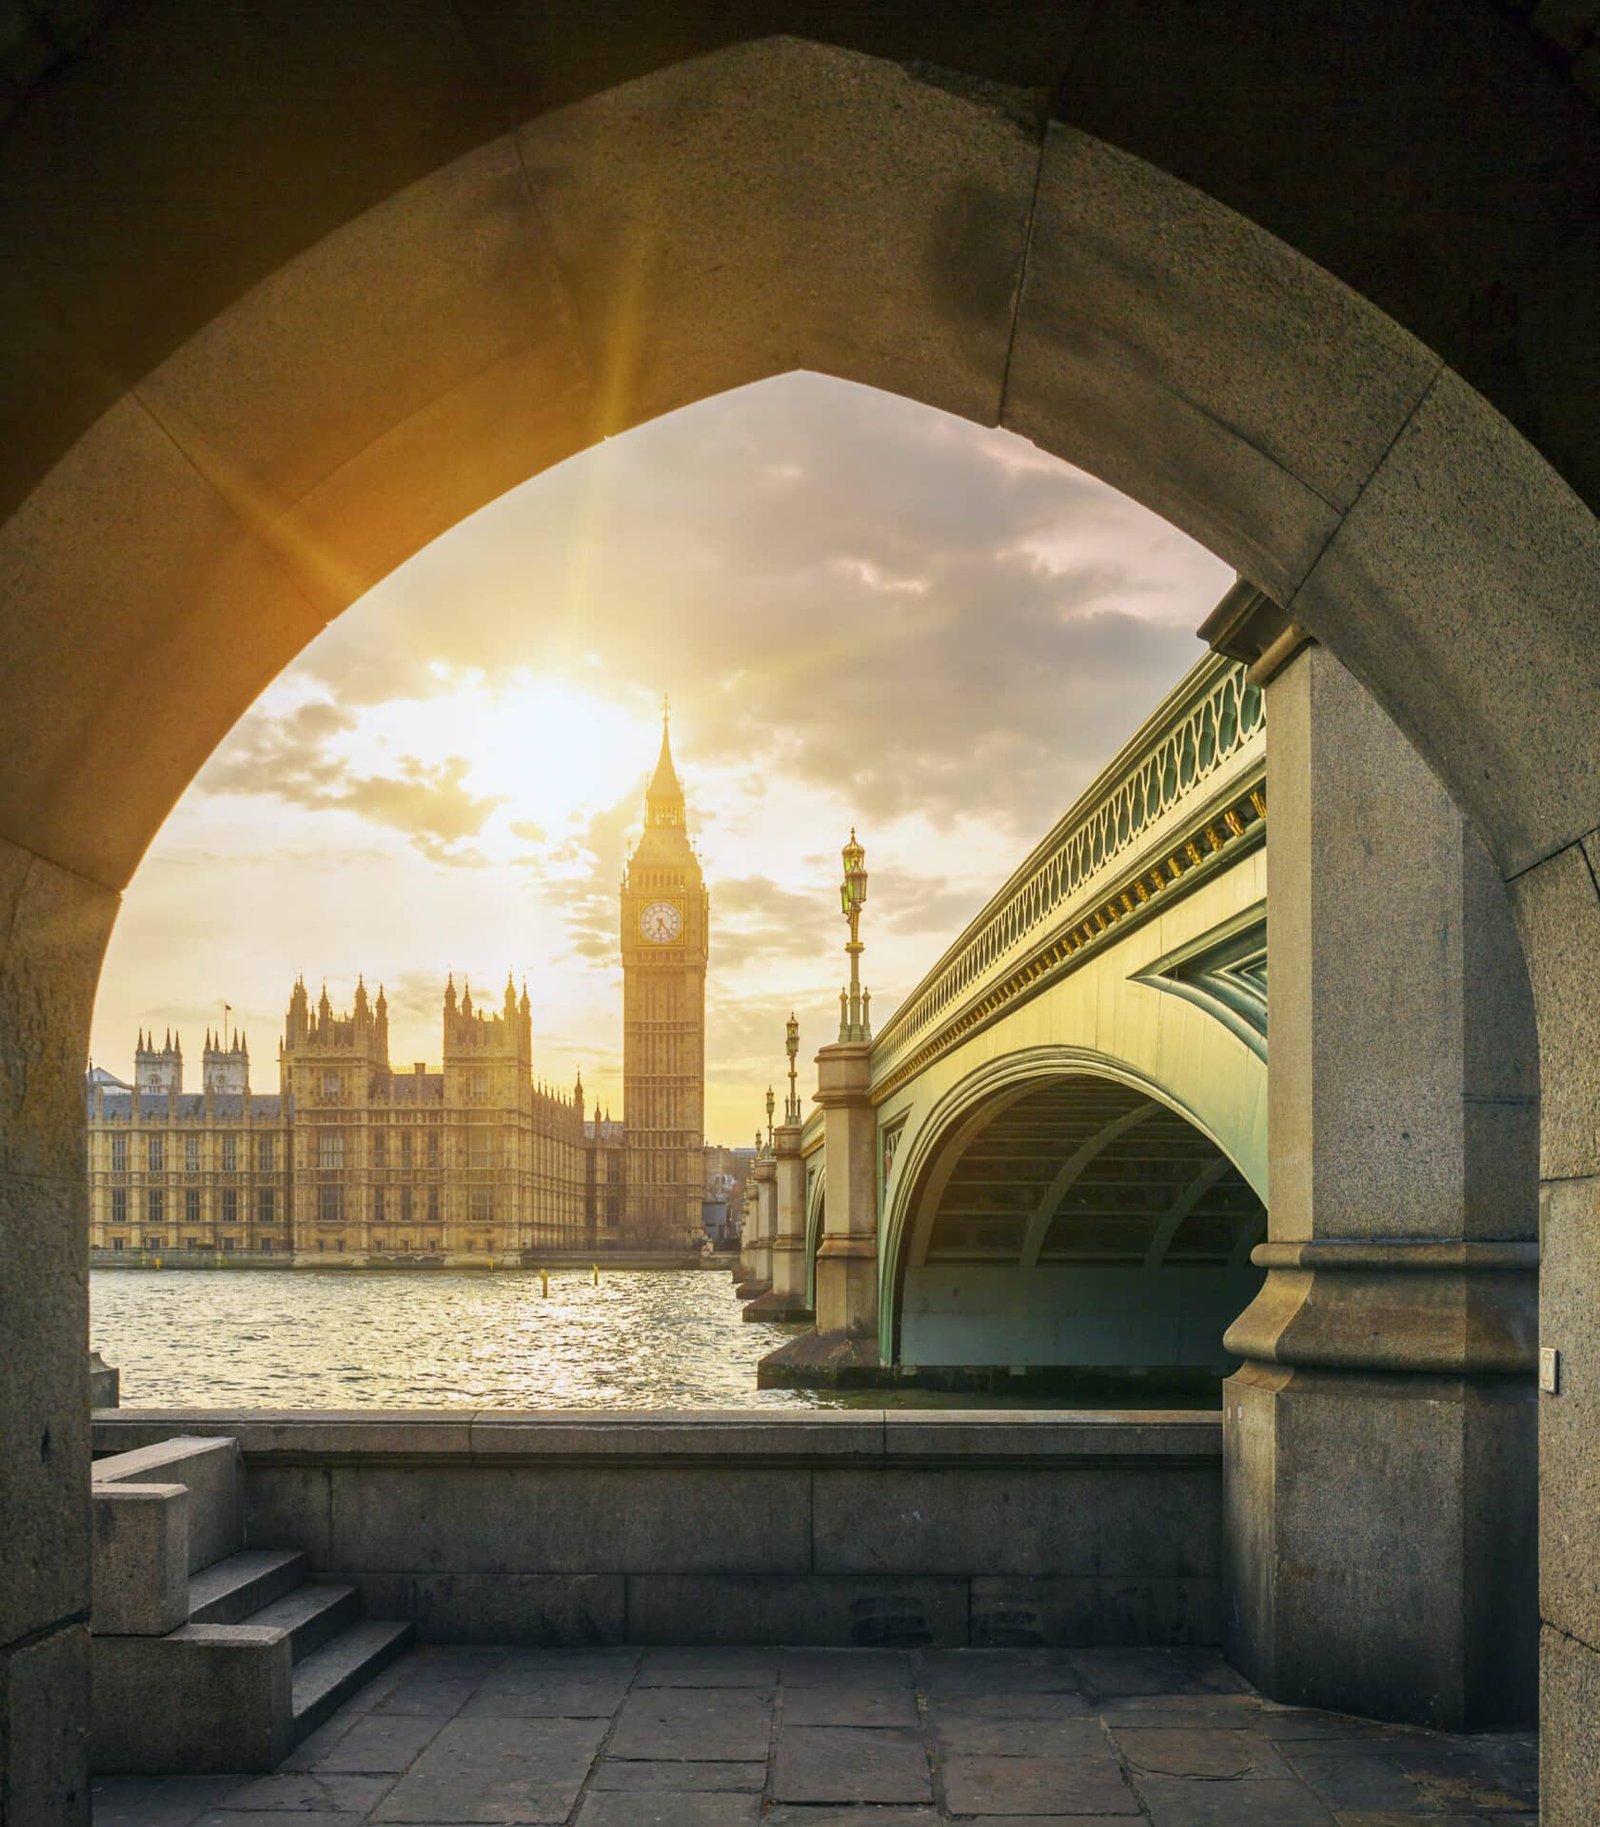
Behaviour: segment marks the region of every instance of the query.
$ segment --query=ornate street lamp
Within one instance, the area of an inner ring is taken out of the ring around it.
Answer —
[[[776,1101],[773,1089],[770,1085],[767,1089],[765,1105],[767,1117],[767,1151],[770,1156],[774,1149],[773,1122]]]
[[[850,982],[848,992],[841,992],[841,1041],[870,1041],[870,992],[864,992],[860,986],[859,962],[864,946],[859,937],[860,916],[866,900],[868,876],[864,864],[865,853],[852,826],[850,841],[842,850],[844,873],[841,889],[842,910],[850,929],[850,939],[846,947],[850,960]]]
[[[800,1121],[800,1110],[796,1080],[796,1065],[799,1047],[799,1023],[792,1012],[786,1024],[786,1051],[788,1062],[789,1092],[785,1108],[786,1124],[798,1125]]]

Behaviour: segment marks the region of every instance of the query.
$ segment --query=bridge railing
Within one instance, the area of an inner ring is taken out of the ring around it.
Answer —
[[[1132,866],[1142,852],[1165,842],[1184,819],[1229,786],[1260,756],[1266,716],[1260,691],[1247,683],[1243,666],[1220,655],[1208,655],[1184,678],[951,946],[881,1030],[873,1049],[873,1081],[881,1081],[936,1030],[980,995],[1028,950]]]

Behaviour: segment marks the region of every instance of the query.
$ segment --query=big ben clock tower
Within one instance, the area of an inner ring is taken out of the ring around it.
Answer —
[[[661,1248],[693,1247],[700,1237],[704,1174],[704,1001],[708,943],[708,900],[700,866],[688,840],[683,792],[673,764],[665,711],[660,756],[646,795],[645,832],[628,861],[621,894],[621,945],[624,981],[624,1109],[627,1172],[624,1241]]]

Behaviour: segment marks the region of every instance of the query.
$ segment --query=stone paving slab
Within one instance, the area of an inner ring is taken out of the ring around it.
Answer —
[[[792,1802],[906,1803],[933,1800],[928,1755],[919,1731],[893,1727],[785,1726],[778,1740],[771,1790],[776,1799]]]
[[[567,1651],[423,1647],[412,1651],[354,1697],[270,1776],[103,1778],[94,1785],[94,1827],[948,1827],[1400,1827],[1537,1827],[1537,1741],[1529,1732],[1455,1736],[1279,1706],[1253,1693],[1218,1657],[1199,1651],[671,1649]]]

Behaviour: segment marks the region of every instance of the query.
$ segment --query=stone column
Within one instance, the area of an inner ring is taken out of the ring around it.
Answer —
[[[770,1285],[770,1279],[763,1269],[762,1213],[753,1164],[744,1189],[742,1212],[743,1227],[739,1265],[736,1275],[736,1292],[741,1299],[749,1300],[763,1294]]]
[[[797,1124],[780,1126],[774,1132],[774,1217],[770,1253],[770,1290],[747,1305],[746,1318],[803,1319],[813,1317],[806,1300],[805,1167],[801,1152],[801,1127]]]
[[[751,1178],[754,1188],[754,1203],[756,1240],[752,1258],[758,1299],[772,1287],[773,1241],[775,1229],[775,1186],[776,1164],[770,1156],[758,1156],[752,1167]]]
[[[871,1384],[880,1378],[877,1338],[878,1295],[876,1153],[876,1114],[870,1098],[871,1042],[850,1039],[823,1048],[817,1053],[818,1083],[816,1101],[824,1107],[824,1231],[815,1262],[815,1330],[787,1343],[762,1361],[758,1375],[762,1386]]]
[[[1224,1385],[1230,1655],[1245,1674],[1277,1699],[1457,1729],[1531,1720],[1536,1696],[1537,1058],[1531,995],[1506,893],[1486,852],[1405,738],[1334,656],[1281,626],[1252,673],[1267,688],[1271,1000],[1269,1239],[1254,1255],[1268,1275],[1259,1297],[1225,1335],[1243,1365]]]
[[[88,1331],[88,1229],[84,1071],[96,975],[117,906],[116,894],[0,838],[0,1283],[5,1343],[0,1358],[0,1812],[15,1826],[89,1822],[87,1750],[90,1703],[90,1422],[85,1380]]]

